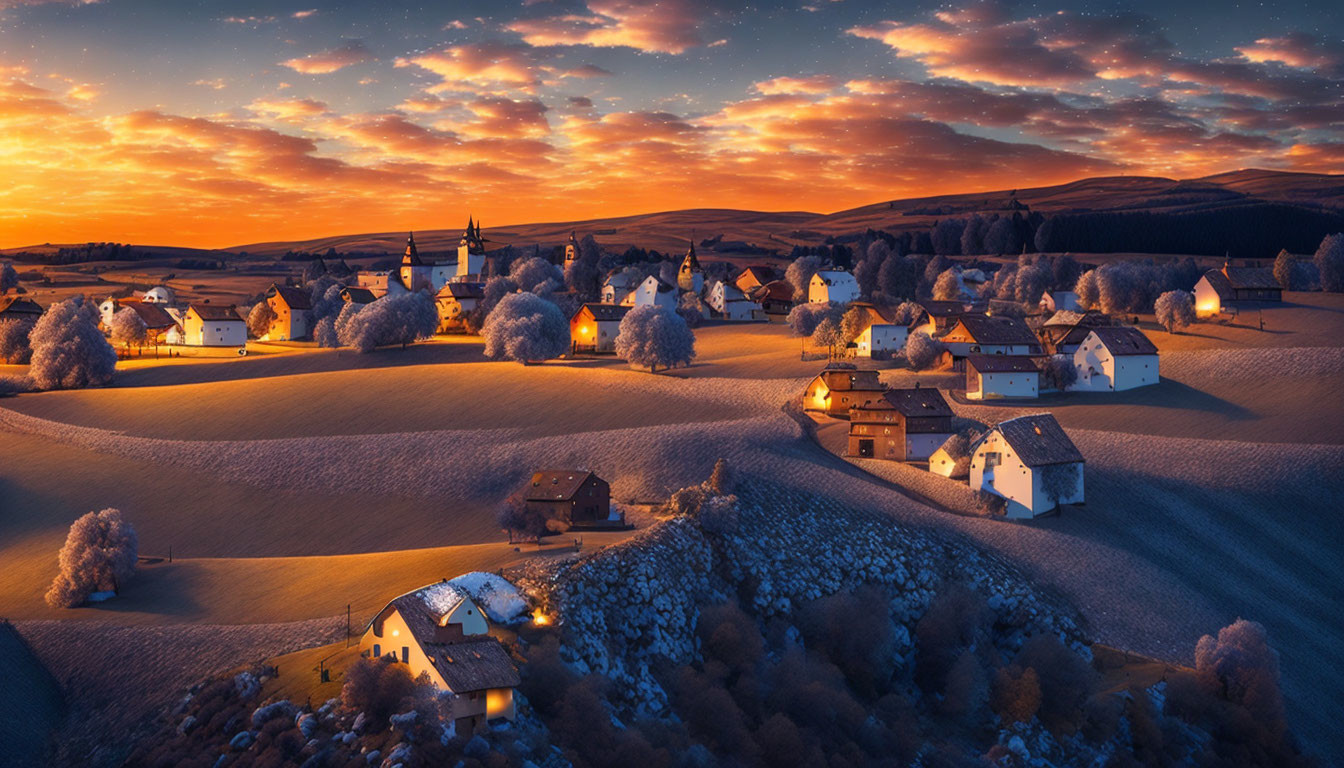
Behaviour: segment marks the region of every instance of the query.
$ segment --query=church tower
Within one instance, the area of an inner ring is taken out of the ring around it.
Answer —
[[[565,252],[563,266],[567,271],[570,264],[579,258],[579,245],[576,237],[576,233],[572,231],[568,242],[565,247]]]
[[[704,286],[704,274],[696,255],[693,241],[680,266],[678,274],[678,287],[683,291],[690,291],[698,294]]]
[[[457,277],[461,279],[469,275],[481,275],[485,266],[486,254],[485,239],[481,236],[479,222],[474,222],[470,216],[468,224],[459,242],[458,250]]]
[[[399,274],[402,284],[408,290],[413,291],[429,286],[431,281],[430,272],[430,267],[421,260],[414,240],[413,231],[408,236],[407,244],[403,256]]]

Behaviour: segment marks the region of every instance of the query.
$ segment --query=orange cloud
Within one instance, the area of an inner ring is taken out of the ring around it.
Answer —
[[[431,90],[437,91],[467,90],[472,91],[483,88],[500,88],[528,91],[539,85],[539,54],[527,45],[496,42],[485,42],[450,46],[436,51],[396,60],[396,67],[416,66],[440,76],[443,82]]]
[[[823,93],[834,89],[838,86],[838,82],[834,77],[827,75],[813,75],[802,77],[782,76],[754,84],[754,90],[766,95],[779,94],[814,94]]]
[[[645,0],[586,0],[587,14],[565,14],[513,21],[506,28],[521,35],[526,42],[535,46],[580,45],[598,47],[628,47],[651,53],[681,54],[687,50],[704,44],[700,34],[701,27],[719,11],[712,4],[687,0],[662,0],[656,3]]]
[[[351,40],[336,48],[302,57],[289,59],[281,62],[282,65],[304,74],[330,74],[350,66],[371,60],[372,56],[361,40]]]

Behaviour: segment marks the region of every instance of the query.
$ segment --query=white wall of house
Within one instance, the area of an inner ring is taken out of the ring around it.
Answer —
[[[621,305],[631,293],[631,289],[622,281],[618,283],[609,281],[602,287],[601,298],[601,303],[613,305]]]
[[[676,289],[663,292],[659,292],[659,279],[655,276],[648,276],[632,294],[633,298],[630,302],[633,306],[642,306],[646,305],[663,306],[673,311],[677,309],[678,297]]]
[[[247,331],[245,323],[240,320],[205,320],[200,323],[199,329],[196,333],[187,335],[185,344],[200,346],[235,346],[240,347],[246,345]]]
[[[963,357],[969,354],[1008,355],[1028,355],[1034,352],[1028,344],[980,344],[972,342],[945,342],[945,346],[954,356]]]
[[[1160,379],[1158,355],[1133,355],[1113,356],[1094,334],[1089,334],[1074,353],[1074,365],[1078,372],[1077,382],[1068,388],[1072,391],[1121,391],[1159,383]]]
[[[986,490],[1007,500],[1006,516],[1010,518],[1026,518],[1035,517],[1053,510],[1056,506],[1043,491],[1039,469],[1026,466],[1002,437],[996,429],[977,447],[971,462],[969,482],[971,490]],[[1082,503],[1084,499],[1083,465],[1079,462],[1076,487],[1073,492],[1058,500],[1060,504]],[[998,466],[987,467],[989,455],[998,454]]]
[[[814,303],[824,303],[828,301],[833,301],[839,304],[845,304],[857,300],[859,296],[859,290],[855,279],[851,273],[837,270],[823,270],[815,273],[809,284],[808,301]]]
[[[485,254],[471,254],[468,245],[460,244],[458,250],[458,259],[455,265],[455,276],[462,277],[468,275],[478,275],[482,273],[485,262]]]
[[[906,460],[926,460],[944,444],[952,433],[906,433]]]
[[[1201,276],[1194,288],[1195,305],[1196,315],[1200,317],[1207,317],[1219,314],[1221,310],[1221,299],[1215,289],[1209,282],[1206,276]]]
[[[1039,396],[1039,372],[1000,372],[978,373],[979,391],[966,391],[966,398],[971,399],[1024,398],[1035,398]]]
[[[902,349],[907,339],[908,329],[904,326],[884,323],[871,325],[855,339],[857,357],[871,358],[874,354],[882,355],[894,353]]]

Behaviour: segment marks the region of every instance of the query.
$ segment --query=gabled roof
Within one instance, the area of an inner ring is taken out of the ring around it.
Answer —
[[[1043,327],[1058,326],[1065,326],[1070,327],[1082,325],[1091,327],[1093,326],[1106,325],[1110,322],[1105,316],[1098,312],[1088,311],[1081,312],[1069,310],[1058,310],[1043,323]]]
[[[243,322],[242,318],[238,315],[234,307],[229,305],[191,304],[188,309],[204,320],[227,321],[234,321]]]
[[[883,387],[877,371],[849,369],[828,369],[822,371],[818,376],[830,391],[881,391]]]
[[[575,313],[575,317],[586,310],[596,321],[621,321],[633,307],[620,305],[593,303],[586,303]]]
[[[794,290],[790,284],[782,280],[773,280],[755,288],[751,294],[752,298],[758,301],[771,300],[788,302],[792,301]]]
[[[980,373],[994,373],[1039,372],[1039,367],[1031,357],[1016,355],[990,355],[972,354],[967,356],[967,364]]]
[[[369,289],[355,286],[350,286],[345,288],[341,292],[341,297],[344,301],[352,303],[365,304],[371,303],[376,300],[376,296]]]
[[[1281,284],[1274,278],[1272,270],[1268,268],[1224,266],[1222,271],[1230,285],[1235,289],[1242,290],[1281,290]]]
[[[477,282],[459,282],[455,281],[447,283],[438,291],[437,298],[474,299],[482,299],[484,295],[484,284]]]
[[[40,316],[44,311],[42,307],[31,299],[18,295],[0,296],[0,313],[18,315],[27,315]]]
[[[749,275],[759,283],[763,285],[774,279],[775,271],[770,267],[759,265],[752,265],[745,268],[734,277],[734,283]]]
[[[1150,355],[1158,355],[1158,350],[1148,337],[1136,328],[1128,326],[1110,326],[1091,328],[1091,333],[1096,336],[1113,356]]]
[[[1221,300],[1233,300],[1235,297],[1235,291],[1233,287],[1221,270],[1210,270],[1204,274],[1203,278],[1214,290]]]
[[[564,501],[571,500],[577,491],[593,473],[587,470],[543,470],[533,474],[531,481],[526,491],[527,501]]]
[[[854,282],[854,278],[851,273],[841,270],[819,270],[813,275],[813,280],[819,279],[826,285],[832,285],[836,283],[850,283]]]
[[[894,309],[888,306],[881,306],[867,302],[852,302],[850,306],[866,310],[871,314],[873,324],[877,324],[898,325],[895,319]]]
[[[134,310],[144,323],[147,330],[156,331],[174,327],[177,323],[160,304],[131,301],[121,305]]]
[[[661,279],[661,277],[655,275],[651,275],[639,284],[642,286],[651,279],[657,281],[657,292],[664,293],[674,290],[676,286]]]
[[[953,411],[939,390],[932,387],[920,388],[888,389],[882,397],[858,407],[868,409],[893,409],[908,417],[924,417],[953,416]]]
[[[290,286],[273,284],[267,295],[276,295],[292,310],[307,310],[312,308],[310,296],[306,291]]]
[[[971,337],[979,344],[1018,345],[1031,345],[1038,346],[1040,342],[1023,320],[1009,317],[968,314],[958,319],[958,324],[964,326]]]
[[[457,642],[445,643],[436,641],[436,628],[445,617],[465,601],[470,602],[468,593],[459,586],[443,581],[407,593],[395,598],[375,617],[374,622],[385,616],[389,609],[395,609],[401,616],[411,633],[450,689],[457,693],[518,686],[519,680],[517,671],[507,653],[497,640],[489,635],[469,636]]]
[[[1033,467],[1056,464],[1083,462],[1084,458],[1051,413],[1019,417],[1002,422],[991,430],[999,432],[1007,443],[1014,449],[1024,464]]]

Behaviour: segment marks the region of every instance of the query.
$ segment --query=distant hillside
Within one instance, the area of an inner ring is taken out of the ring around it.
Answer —
[[[557,245],[566,241],[571,231],[595,235],[604,246],[615,251],[634,246],[668,252],[681,251],[692,241],[718,240],[723,244],[706,249],[726,254],[743,253],[743,248],[768,250],[786,254],[795,244],[815,244],[826,237],[858,233],[871,228],[893,232],[927,228],[940,218],[981,213],[1009,214],[1027,209],[1044,214],[1108,212],[1146,212],[1177,213],[1259,203],[1280,203],[1308,210],[1323,208],[1344,211],[1344,176],[1250,169],[1190,180],[1133,176],[1088,178],[1056,186],[899,199],[828,214],[801,212],[768,212],[722,209],[693,209],[580,221],[535,223],[483,228],[484,235],[498,245]],[[302,241],[281,241],[240,245],[226,250],[273,258],[290,251],[324,252],[332,247],[339,251],[399,253],[405,245],[405,231],[334,236]],[[425,252],[454,250],[465,222],[446,229],[415,232],[418,246]]]

